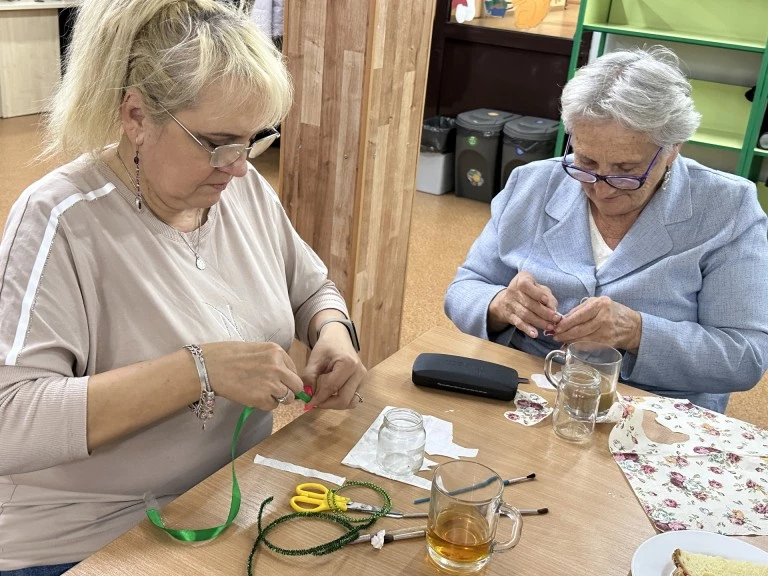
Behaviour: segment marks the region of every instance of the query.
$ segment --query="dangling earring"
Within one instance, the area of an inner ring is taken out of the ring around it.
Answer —
[[[133,160],[136,167],[136,171],[135,182],[136,193],[135,204],[138,211],[141,211],[143,206],[143,200],[140,187],[140,183],[139,152],[137,147],[137,149]]]
[[[668,184],[671,177],[671,173],[672,169],[671,166],[668,166],[663,177],[661,189],[662,191],[666,189]]]

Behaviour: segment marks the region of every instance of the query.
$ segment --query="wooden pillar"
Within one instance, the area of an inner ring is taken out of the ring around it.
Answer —
[[[430,40],[435,1],[423,0],[287,0],[285,8],[285,32],[283,48],[295,87],[295,104],[282,129],[280,195],[295,228],[327,264],[330,278],[336,283],[345,298],[360,332],[363,360],[370,368],[398,349],[411,213],[417,166],[427,74]]]

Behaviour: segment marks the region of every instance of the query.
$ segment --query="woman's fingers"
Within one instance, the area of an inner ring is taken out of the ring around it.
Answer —
[[[338,392],[332,395],[328,396],[323,400],[317,402],[316,407],[326,409],[345,409],[354,407],[353,400],[357,401],[354,394],[357,389],[353,382],[352,377],[350,377],[337,388]],[[331,378],[339,376],[332,374],[323,374],[318,379],[318,390],[322,389]]]
[[[317,386],[315,395],[311,403],[319,408],[342,409],[354,407],[355,393],[363,378],[365,371],[359,363],[338,361],[332,365],[331,370],[317,377]]]
[[[611,329],[606,324],[606,315],[602,313],[607,303],[598,298],[591,298],[584,301],[568,313],[558,324],[555,330],[554,340],[561,342],[569,343],[579,340],[591,339],[598,341],[604,341],[604,332]]]
[[[294,401],[295,395],[303,389],[303,384],[289,355],[279,345],[271,343],[221,342],[205,345],[204,350],[212,387],[216,393],[242,405],[254,407],[267,411],[272,410],[282,403],[290,403]]]
[[[513,314],[510,319],[510,323],[514,326],[519,330],[525,333],[532,338],[538,338],[538,330],[533,325],[526,322],[520,317]]]
[[[274,381],[270,382],[273,390],[271,394],[272,398],[279,404],[290,404],[295,401],[296,394],[303,390],[303,382],[299,376],[288,367],[282,371],[278,381]]]
[[[528,272],[520,272],[511,283],[506,295],[508,302],[508,322],[534,339],[538,337],[538,329],[546,330],[558,322],[560,317],[556,310],[557,302],[548,287],[538,284]]]
[[[642,333],[642,315],[606,296],[600,296],[586,299],[569,313],[556,327],[554,339],[559,342],[568,343],[580,340],[591,340],[629,351],[636,351],[640,345]]]

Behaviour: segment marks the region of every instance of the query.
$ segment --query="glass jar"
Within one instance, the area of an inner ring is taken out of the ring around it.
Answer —
[[[377,450],[377,462],[382,469],[394,475],[406,475],[413,474],[419,471],[423,463],[426,434],[421,414],[410,409],[400,408],[394,408],[387,411],[384,415],[383,424],[379,427]]]

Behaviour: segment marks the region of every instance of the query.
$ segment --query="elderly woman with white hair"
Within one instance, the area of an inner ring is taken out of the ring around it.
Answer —
[[[583,340],[605,343],[623,352],[621,379],[636,387],[665,396],[690,399],[694,403],[723,413],[730,392],[752,389],[768,366],[768,221],[757,200],[754,182],[715,170],[680,156],[680,146],[696,132],[700,118],[691,99],[691,89],[672,52],[659,47],[608,53],[578,71],[562,93],[562,117],[574,154],[524,165],[512,173],[503,191],[493,200],[490,221],[469,252],[447,292],[444,309],[460,330],[540,356],[565,344]]]
[[[366,372],[356,352],[357,340],[343,299],[328,277],[325,266],[292,227],[274,191],[247,160],[276,138],[275,128],[291,105],[291,84],[279,52],[244,16],[213,0],[84,0],[79,8],[66,74],[49,117],[47,149],[81,156],[32,185],[12,207],[0,250],[0,576],[57,576],[143,519],[149,502],[164,505],[227,463],[234,430],[244,407],[255,408],[240,430],[239,453],[272,433],[271,410],[312,388],[312,407],[350,409],[362,401],[358,389]],[[307,365],[300,374],[287,352],[295,336],[312,348]]]

